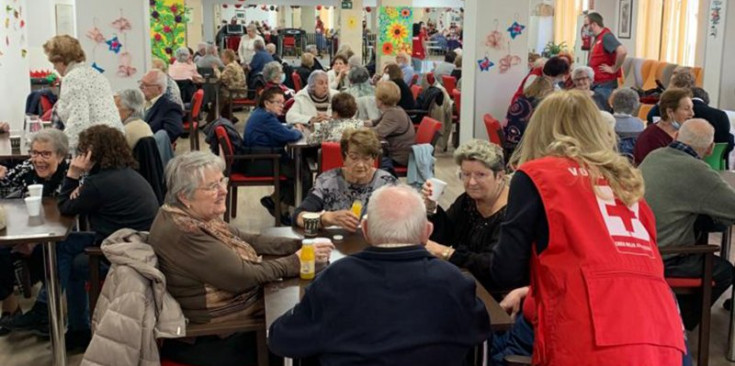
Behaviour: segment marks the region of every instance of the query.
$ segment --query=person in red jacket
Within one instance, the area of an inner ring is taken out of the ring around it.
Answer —
[[[611,32],[609,28],[604,27],[603,18],[598,12],[590,12],[585,18],[585,23],[594,35],[595,39],[589,58],[588,65],[595,71],[595,76],[593,87],[607,99],[615,88],[619,87],[617,79],[622,75],[621,68],[627,54],[627,50],[617,39]]]
[[[519,167],[511,182],[505,222],[501,228],[500,239],[493,251],[491,274],[494,281],[505,287],[518,287],[530,284],[529,296],[535,303],[531,320],[534,331],[533,365],[674,365],[681,364],[686,351],[682,323],[671,291],[664,279],[663,263],[657,248],[654,216],[643,198],[644,186],[640,172],[613,149],[616,142],[614,130],[599,117],[599,111],[589,97],[578,91],[562,91],[551,94],[540,104],[530,122],[520,145],[511,158],[510,165]]]

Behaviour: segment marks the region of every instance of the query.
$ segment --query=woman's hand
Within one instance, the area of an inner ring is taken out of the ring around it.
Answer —
[[[72,160],[68,170],[67,176],[74,179],[80,179],[81,175],[91,170],[94,164],[91,159],[92,153],[91,149],[84,154],[75,156]]]
[[[78,187],[73,190],[70,195],[70,199],[74,200],[75,199],[79,197],[80,190],[81,186],[76,186]]]
[[[326,243],[319,242],[319,243],[314,244],[315,256],[317,263],[326,263],[329,261],[332,250],[336,247],[330,242]]]
[[[4,179],[7,174],[8,169],[4,166],[0,165],[0,179]]]
[[[515,289],[505,296],[503,300],[499,304],[511,317],[514,321],[516,314],[520,311],[521,301],[527,296],[529,289],[528,285],[527,287],[523,287]]]
[[[322,226],[325,227],[335,225],[339,226],[350,232],[355,232],[359,223],[359,218],[353,214],[350,210],[339,210],[341,211],[326,212],[321,216],[322,222]]]
[[[425,205],[428,213],[432,213],[436,211],[437,202],[429,199],[433,192],[433,185],[431,181],[427,179],[423,185],[421,190],[421,194],[424,200]]]
[[[450,247],[443,245],[431,240],[428,240],[425,246],[426,250],[436,257],[443,259],[445,254],[449,250],[448,258],[454,253],[454,249]]]

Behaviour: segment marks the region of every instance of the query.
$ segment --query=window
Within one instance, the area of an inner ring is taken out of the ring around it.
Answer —
[[[688,66],[694,66],[696,45],[697,41],[699,0],[652,0],[648,1],[639,1],[639,11],[636,47],[636,53],[638,57],[658,60]]]

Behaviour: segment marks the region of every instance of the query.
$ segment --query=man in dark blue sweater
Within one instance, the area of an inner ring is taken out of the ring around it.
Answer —
[[[317,357],[321,365],[461,365],[470,349],[491,337],[490,320],[484,305],[475,295],[475,282],[461,273],[456,267],[433,256],[423,246],[432,231],[432,225],[426,219],[425,207],[419,195],[408,186],[386,186],[373,193],[367,209],[367,220],[363,222],[363,233],[371,246],[362,252],[342,259],[329,266],[307,289],[300,303],[273,323],[270,329],[269,347],[272,351],[285,357],[300,358]]]

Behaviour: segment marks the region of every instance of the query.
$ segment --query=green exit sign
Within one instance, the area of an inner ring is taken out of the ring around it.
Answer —
[[[342,0],[341,7],[341,9],[352,9],[353,7],[352,1],[350,0]]]

